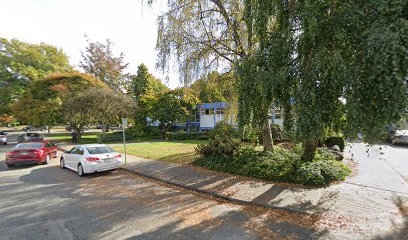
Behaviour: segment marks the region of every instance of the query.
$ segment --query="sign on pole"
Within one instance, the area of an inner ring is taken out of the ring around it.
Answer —
[[[122,128],[127,128],[128,126],[128,119],[126,118],[122,118]]]
[[[123,138],[124,150],[124,154],[125,166],[127,163],[126,147],[126,143],[125,130],[128,126],[128,123],[127,118],[122,118],[122,124]]]

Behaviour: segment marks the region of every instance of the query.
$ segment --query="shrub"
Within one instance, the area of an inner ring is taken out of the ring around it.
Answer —
[[[340,150],[343,151],[345,147],[345,139],[342,137],[332,136],[334,137],[328,137],[325,142],[325,143],[327,147],[331,147],[335,145],[339,146]]]
[[[98,143],[111,142],[118,142],[123,141],[123,132],[121,131],[117,131],[119,132],[107,133],[104,135],[101,133],[97,135],[97,141]],[[136,137],[125,132],[126,141],[134,138]]]
[[[168,140],[172,141],[183,140],[207,140],[208,138],[209,133],[207,132],[166,132],[165,135],[165,139]]]
[[[283,127],[277,124],[273,124],[271,125],[272,135],[274,142],[282,142],[288,140],[288,135],[284,129],[283,128]]]
[[[339,180],[344,180],[346,176],[350,174],[351,170],[343,164],[338,162],[334,160],[328,160],[324,161],[320,161],[305,163],[301,165],[296,174],[297,179],[296,179],[298,183],[309,185],[319,186],[326,185],[334,181]]]
[[[228,139],[221,136],[217,136],[217,137],[211,139],[208,143],[209,144],[199,144],[196,148],[197,153],[203,157],[217,157],[221,159],[231,159],[236,151],[240,148],[241,145],[239,140],[237,139]]]
[[[145,136],[161,136],[162,132],[160,131],[159,127],[149,126],[148,125],[145,129]]]
[[[238,140],[239,135],[231,125],[222,123],[219,123],[209,135],[209,140],[208,144],[199,144],[196,149],[197,153],[205,158],[211,157],[209,158],[217,157],[221,159],[232,159],[233,155],[241,146],[239,139]]]
[[[240,137],[242,141],[254,143],[255,145],[259,144],[260,140],[260,131],[255,129],[251,126],[250,125],[246,125],[240,128]]]
[[[143,136],[145,135],[145,131],[144,133],[143,128],[140,124],[136,124],[136,125],[130,127],[125,130],[125,131],[127,135],[136,137]]]
[[[227,138],[234,138],[238,139],[240,136],[239,132],[231,125],[227,123],[221,122],[220,121],[210,133],[209,131],[209,138],[213,138],[216,136],[223,136]]]
[[[274,152],[260,152],[251,147],[246,147],[235,149],[232,157],[226,158],[219,157],[207,148],[203,148],[207,152],[203,152],[203,156],[195,162],[196,165],[223,172],[262,179],[317,186],[321,186],[326,185],[334,181],[343,180],[351,172],[350,169],[341,163],[334,160],[334,156],[329,150],[322,148],[317,150],[316,156],[313,162],[302,162],[301,157],[302,153],[301,149],[301,145],[297,144],[291,150],[278,147],[275,147]]]

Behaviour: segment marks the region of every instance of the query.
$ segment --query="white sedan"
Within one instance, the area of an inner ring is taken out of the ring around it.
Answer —
[[[119,168],[122,164],[122,159],[121,154],[115,151],[110,147],[106,145],[100,144],[90,144],[88,145],[82,145],[74,147],[70,150],[62,154],[60,161],[61,168],[67,168],[76,171],[81,177],[88,173],[98,172],[112,170]]]

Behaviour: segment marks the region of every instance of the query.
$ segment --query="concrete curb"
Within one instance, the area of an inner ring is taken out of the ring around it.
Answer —
[[[167,185],[171,187],[174,187],[192,192],[193,194],[197,194],[204,197],[217,200],[223,202],[227,202],[247,206],[252,206],[265,209],[272,210],[280,210],[289,212],[294,213],[308,214],[312,215],[316,215],[316,214],[304,212],[304,211],[288,208],[276,206],[260,203],[248,201],[243,200],[230,197],[216,193],[196,188],[184,185],[163,179],[142,173],[134,170],[130,170],[122,166],[120,169],[126,172],[145,178]]]

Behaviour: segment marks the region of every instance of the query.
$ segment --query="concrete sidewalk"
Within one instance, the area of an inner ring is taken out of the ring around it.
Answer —
[[[337,184],[324,188],[318,188],[299,186],[281,183],[275,183],[230,175],[217,172],[189,165],[181,165],[160,161],[145,159],[128,155],[128,164],[122,168],[145,176],[150,177],[190,188],[244,201],[260,204],[267,206],[284,208],[302,212],[313,213],[319,213],[332,207],[341,198],[347,198],[356,200],[356,196],[369,191],[371,194],[402,195],[408,196],[408,188],[399,187],[400,182],[396,182],[398,189],[402,192],[394,191],[392,187],[389,189],[382,189],[376,186],[370,186],[359,184],[360,175],[356,175],[348,179],[343,183]],[[373,204],[369,203],[367,209],[372,208]],[[374,165],[374,160],[370,160],[372,165]],[[374,206],[375,210],[379,210]]]
[[[368,159],[360,156],[361,164],[358,159],[354,164],[364,167],[370,165],[367,171],[360,168],[357,173],[344,182],[323,188],[304,187],[281,183],[268,182],[220,173],[189,165],[181,165],[160,161],[145,159],[128,155],[128,164],[122,167],[126,170],[146,177],[155,179],[172,185],[179,186],[223,198],[231,199],[235,202],[257,205],[272,208],[280,208],[286,210],[320,215],[322,220],[327,222],[328,227],[335,225],[348,230],[338,233],[333,232],[333,234],[343,234],[347,240],[347,233],[352,234],[357,231],[369,238],[379,233],[388,233],[394,231],[407,220],[402,216],[395,203],[397,198],[401,198],[404,202],[408,202],[408,184],[402,185],[399,174],[395,174],[382,185],[375,181],[373,186],[369,186],[370,178],[377,179],[379,175],[372,175],[373,167],[379,163],[382,168],[384,163],[379,154],[378,159],[372,155]],[[356,155],[366,153],[363,147],[359,146],[351,150]],[[389,169],[381,168],[376,170],[388,175]],[[394,181],[394,187],[389,185]]]
[[[278,208],[291,211],[315,214],[319,215],[319,225],[331,229],[342,229],[341,231],[333,230],[327,238],[340,239],[348,239],[358,232],[360,237],[356,239],[371,239],[378,235],[401,234],[401,228],[408,230],[408,219],[401,214],[395,202],[399,199],[408,206],[408,167],[407,158],[408,148],[389,146],[373,146],[368,148],[362,143],[348,145],[345,151],[349,156],[354,156],[350,163],[357,167],[352,175],[343,182],[323,188],[316,188],[264,181],[225,174],[189,165],[181,165],[161,161],[145,159],[128,155],[128,165],[121,167],[128,171],[175,186],[180,187],[235,202],[262,206],[274,209]]]

